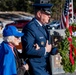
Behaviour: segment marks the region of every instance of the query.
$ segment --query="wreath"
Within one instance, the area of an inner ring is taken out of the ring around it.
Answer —
[[[75,72],[76,68],[76,24],[72,24],[72,25],[68,27],[70,28],[66,28],[65,31],[65,39],[64,37],[60,43],[59,48],[59,52],[62,58],[61,60],[61,62],[62,60],[61,65],[63,65],[63,70],[66,72],[72,73]]]

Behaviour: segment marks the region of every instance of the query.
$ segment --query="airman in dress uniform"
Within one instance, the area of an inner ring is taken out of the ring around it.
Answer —
[[[21,38],[22,40],[23,54],[27,56],[29,60],[29,64],[31,72],[31,75],[52,75],[51,72],[50,66],[49,63],[49,55],[52,54],[56,54],[57,49],[52,49],[52,46],[49,40],[51,39],[49,34],[47,30],[46,29],[45,25],[48,23],[49,23],[50,18],[51,16],[50,17],[51,12],[50,10],[52,6],[52,4],[49,4],[49,0],[36,0],[35,4],[33,4],[35,11],[35,18],[31,19],[33,20],[31,21],[24,27],[22,31],[24,34],[25,35]],[[34,46],[36,43],[36,47]],[[37,48],[38,47],[40,48]]]

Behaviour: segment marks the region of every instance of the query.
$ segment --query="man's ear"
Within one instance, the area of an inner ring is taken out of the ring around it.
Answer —
[[[41,11],[38,11],[37,14],[38,17],[41,17]]]

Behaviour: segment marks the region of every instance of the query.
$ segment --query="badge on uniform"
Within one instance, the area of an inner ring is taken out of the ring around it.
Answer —
[[[41,41],[41,45],[44,45],[44,41]]]
[[[43,39],[45,37],[40,37],[38,38]]]

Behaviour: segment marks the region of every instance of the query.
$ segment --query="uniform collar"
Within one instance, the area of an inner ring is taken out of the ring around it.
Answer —
[[[36,20],[39,24],[41,26],[43,25],[36,19]]]

